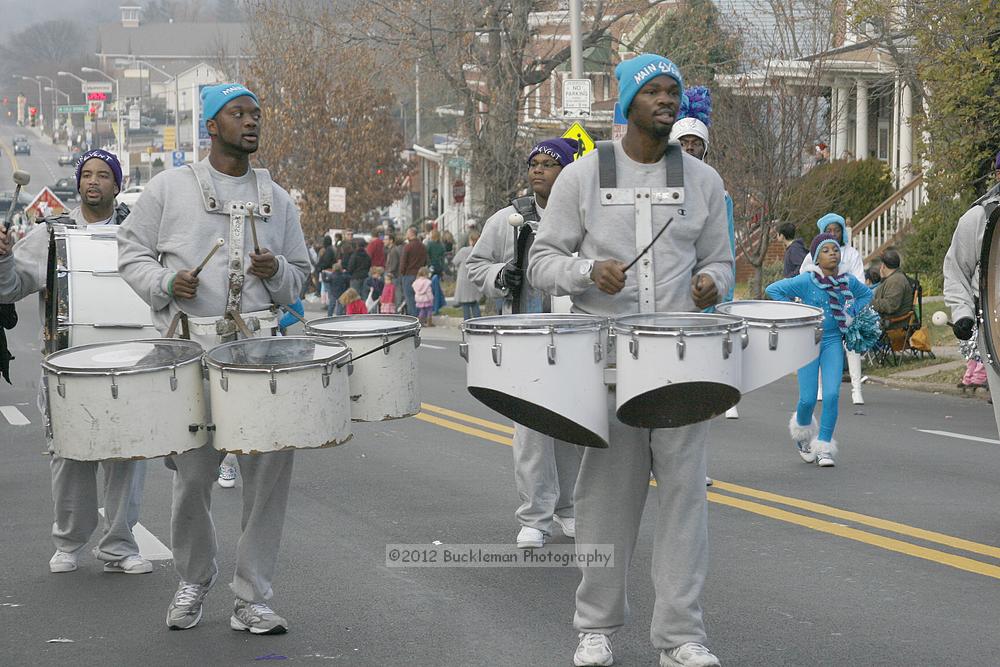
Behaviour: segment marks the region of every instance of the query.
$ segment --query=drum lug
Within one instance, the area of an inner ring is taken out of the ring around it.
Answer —
[[[229,385],[228,378],[225,373],[225,369],[220,369],[220,376],[219,380],[220,386],[223,391],[228,392],[228,387]]]
[[[328,370],[322,374],[322,384],[323,388],[328,388],[330,381],[330,374]]]
[[[273,370],[270,373],[269,386],[271,395],[275,395],[277,392],[277,380]]]
[[[603,358],[603,352],[601,342],[594,343],[594,359],[595,363],[600,363]]]
[[[639,342],[638,338],[633,335],[630,339],[628,347],[630,353],[634,359],[638,359],[639,353]]]
[[[723,359],[728,360],[732,353],[733,349],[733,345],[731,336],[728,331],[723,341]]]
[[[502,345],[498,343],[494,343],[491,347],[492,359],[496,366],[501,366],[502,350]]]
[[[458,347],[460,356],[468,363],[468,343],[463,340]]]
[[[749,346],[750,338],[748,332],[745,330],[740,334],[741,342],[741,349],[745,349]]]
[[[549,365],[555,365],[556,361],[556,349],[554,345],[550,343],[547,347],[547,359]]]
[[[384,355],[390,355],[390,348],[388,345],[389,341],[389,337],[387,333],[383,333],[382,338],[382,345],[385,346],[382,351]]]
[[[420,335],[418,330],[418,332],[414,334],[413,339],[414,337],[414,348],[416,349],[420,347],[421,343],[421,339]]]
[[[113,399],[117,399],[119,395],[119,388],[117,384],[114,376],[112,374],[111,379],[111,394]]]
[[[773,324],[769,331],[768,340],[768,346],[770,351],[776,350],[778,346],[778,338],[779,336],[777,327]]]
[[[57,393],[61,398],[65,398],[66,394],[66,390],[65,386],[62,382],[61,377],[57,375]]]
[[[815,344],[819,344],[822,340],[823,335],[823,331],[822,326],[817,326],[815,330],[814,336],[814,340]]]
[[[178,382],[176,374],[177,367],[173,366],[171,370],[172,370],[172,375],[170,379],[170,385],[171,391],[177,391]]]
[[[681,329],[677,345],[677,352],[679,360],[683,360],[685,355],[686,343],[684,337],[684,333]]]

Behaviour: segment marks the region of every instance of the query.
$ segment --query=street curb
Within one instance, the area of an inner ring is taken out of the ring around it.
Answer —
[[[893,388],[920,391],[927,393],[943,394],[963,397],[978,398],[983,401],[990,397],[989,389],[972,393],[965,392],[952,384],[924,382],[897,379],[890,377],[884,378],[869,375],[868,382],[874,383]]]

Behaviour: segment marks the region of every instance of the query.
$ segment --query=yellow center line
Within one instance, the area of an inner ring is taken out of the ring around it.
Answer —
[[[892,538],[870,533],[853,528],[740,499],[709,492],[709,499],[715,502],[774,519],[794,524],[837,536],[923,559],[992,578],[1000,579],[1000,567],[964,557],[916,545]]]
[[[815,530],[993,578],[1000,579],[1000,567],[962,556],[956,555],[816,518],[799,514],[778,508],[710,491],[707,498],[713,502]],[[1000,548],[830,506],[716,480],[713,487],[715,491],[726,491],[876,528],[990,557],[1000,558]],[[508,446],[512,444],[511,439],[477,428],[420,412],[415,418],[438,426]],[[512,433],[513,429],[508,426],[429,404],[421,404],[424,410],[449,416],[499,431]]]
[[[725,482],[715,481],[714,488],[793,507],[876,528],[994,558],[1000,558],[1000,548],[956,537],[858,513],[818,503],[785,496]]]

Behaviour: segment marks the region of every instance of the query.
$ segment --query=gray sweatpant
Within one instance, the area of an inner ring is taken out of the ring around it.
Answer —
[[[102,561],[116,561],[139,552],[131,528],[137,523],[145,475],[145,461],[79,461],[60,457],[53,454],[50,461],[54,519],[51,536],[57,549],[66,552],[75,552],[85,545],[99,524],[97,480],[98,467],[102,467],[104,476],[103,496],[105,513],[104,531],[93,553]]]
[[[243,503],[242,532],[237,544],[236,567],[231,588],[236,597],[249,602],[262,602],[273,597],[272,585],[282,533],[294,460],[294,449],[255,455],[237,454],[242,484]],[[216,561],[217,545],[215,529],[211,513],[211,493],[218,476],[218,467],[225,454],[215,449],[210,444],[169,458],[176,470],[174,476],[171,527],[171,544],[176,572],[184,582],[206,584],[219,572]]]
[[[688,642],[705,643],[705,632],[699,598],[706,574],[708,558],[705,444],[710,423],[705,422],[677,429],[640,429],[621,424],[614,415],[614,392],[610,395],[610,449],[586,448],[576,487],[577,549],[585,549],[587,544],[613,544],[615,568],[582,568],[582,580],[577,590],[574,626],[578,631],[612,634],[625,624],[629,612],[626,593],[627,577],[650,484],[651,469],[658,483],[651,491],[657,502],[652,563],[652,575],[655,599],[651,625],[651,642],[658,649],[670,649]]]
[[[572,519],[575,515],[573,495],[582,455],[582,447],[563,442],[515,423],[513,445],[515,483],[522,503],[515,513],[518,522],[523,526],[535,528],[550,535],[553,514]]]

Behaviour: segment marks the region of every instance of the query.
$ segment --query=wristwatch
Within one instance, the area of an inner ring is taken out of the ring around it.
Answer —
[[[581,276],[585,276],[593,283],[591,275],[593,271],[594,264],[594,260],[589,260],[579,265],[579,272]]]

